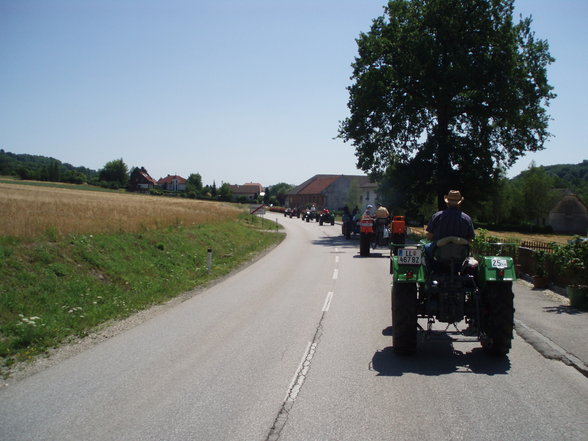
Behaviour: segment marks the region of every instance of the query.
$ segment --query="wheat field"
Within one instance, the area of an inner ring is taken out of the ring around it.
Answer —
[[[83,234],[121,232],[134,232],[174,225],[192,225],[209,223],[228,218],[235,218],[243,211],[237,206],[225,203],[180,198],[147,196],[146,195],[87,191],[82,190],[0,183],[0,236],[31,238],[48,233],[61,236],[74,233]]]

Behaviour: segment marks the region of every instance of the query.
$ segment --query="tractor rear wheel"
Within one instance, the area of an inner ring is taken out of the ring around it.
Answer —
[[[514,322],[514,295],[512,289],[512,282],[489,282],[487,288],[483,295],[483,312],[481,320],[481,335],[480,340],[484,351],[490,355],[501,356],[508,354],[513,336]]]
[[[365,257],[369,257],[370,255],[370,235],[367,233],[360,233],[360,256]]]
[[[393,349],[395,353],[403,355],[413,354],[416,350],[417,334],[417,286],[413,283],[403,283],[393,282],[391,297],[392,309],[393,343]]]

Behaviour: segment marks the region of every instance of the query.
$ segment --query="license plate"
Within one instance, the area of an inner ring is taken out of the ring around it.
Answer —
[[[499,269],[504,269],[508,267],[508,263],[506,259],[494,258],[493,257],[491,266],[494,268]]]
[[[420,265],[422,260],[422,249],[410,249],[404,248],[402,249],[398,249],[398,264],[405,265]]]

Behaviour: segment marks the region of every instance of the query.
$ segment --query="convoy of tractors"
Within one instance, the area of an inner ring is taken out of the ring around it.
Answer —
[[[458,237],[446,237],[433,244],[424,239],[409,235],[404,216],[391,216],[381,220],[366,212],[362,213],[345,210],[341,220],[342,235],[349,241],[353,236],[359,238],[359,256],[370,257],[372,249],[379,248],[390,249],[390,272],[392,276],[391,303],[393,336],[392,345],[395,352],[404,355],[416,352],[419,333],[430,334],[434,332],[433,325],[438,322],[452,326],[465,336],[478,339],[485,353],[503,357],[510,351],[514,325],[514,298],[512,285],[516,278],[512,256],[501,255],[502,244],[496,244],[496,255],[482,255],[475,253],[468,240]],[[292,209],[284,215],[300,217],[304,221],[335,225],[335,215],[327,209],[318,210],[312,206],[303,210]]]

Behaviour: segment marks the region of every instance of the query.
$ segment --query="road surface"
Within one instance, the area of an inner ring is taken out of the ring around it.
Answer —
[[[269,440],[298,441],[321,440],[588,440],[588,380],[576,370],[558,361],[545,359],[517,335],[508,359],[489,358],[482,354],[477,342],[462,337],[453,330],[421,343],[415,357],[398,357],[391,352],[389,251],[376,249],[370,258],[359,258],[358,240],[345,241],[340,227],[303,222],[299,219],[279,218],[289,234],[283,243],[254,264],[180,304],[131,329],[43,371],[0,390],[0,440],[56,441]]]

